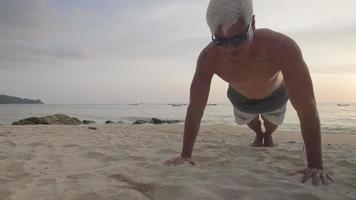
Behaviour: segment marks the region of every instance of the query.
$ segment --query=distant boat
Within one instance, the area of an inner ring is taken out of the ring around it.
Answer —
[[[135,106],[139,104],[137,104],[128,104],[131,106]]]
[[[180,104],[177,103],[173,104],[169,104],[174,107],[178,107],[184,105],[188,105],[186,104]]]
[[[215,104],[206,104],[209,106],[217,106],[216,102]]]
[[[349,106],[349,104],[337,104],[337,106]]]

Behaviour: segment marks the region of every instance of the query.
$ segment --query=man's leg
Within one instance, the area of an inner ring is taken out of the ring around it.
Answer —
[[[263,135],[262,126],[261,128],[262,123],[259,117],[259,115],[255,115],[257,116],[250,122],[246,125],[250,128],[256,133],[256,136],[254,141],[251,145],[251,146],[258,147],[262,147],[263,145],[263,141],[264,137]]]
[[[278,125],[276,125],[269,121],[265,118],[264,118],[262,114],[263,123],[265,128],[265,132],[263,137],[264,141],[264,146],[267,147],[273,147],[274,145],[272,137],[273,132],[277,129]]]
[[[263,119],[264,123],[265,130],[264,137],[264,146],[267,147],[273,147],[274,145],[274,143],[272,137],[273,132],[277,129],[279,125],[283,123],[286,111],[286,108],[287,104],[286,104],[282,106],[282,107],[271,112],[261,114],[261,118]]]

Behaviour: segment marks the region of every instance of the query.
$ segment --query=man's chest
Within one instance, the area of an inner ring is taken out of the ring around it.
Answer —
[[[279,74],[280,68],[275,63],[265,60],[257,61],[233,62],[221,62],[217,68],[216,74],[225,81],[233,85],[259,84],[267,83],[272,80]]]

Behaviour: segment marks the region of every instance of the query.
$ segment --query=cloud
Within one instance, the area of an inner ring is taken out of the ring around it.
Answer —
[[[83,59],[87,57],[87,53],[84,51],[80,51],[66,48],[64,49],[56,47],[56,48],[27,43],[13,42],[4,42],[4,41],[0,43],[1,47],[0,50],[0,69],[17,69],[28,68],[32,66],[37,66],[42,65],[46,67],[49,67],[55,64],[61,63],[64,61],[73,61]]]
[[[282,31],[292,32],[299,31],[322,30],[332,30],[341,27],[347,27],[356,22],[356,13],[353,11],[356,6],[356,2],[352,0],[344,0],[332,1],[318,0],[310,1],[306,0],[298,1],[268,0],[255,0],[254,2],[257,25],[264,27],[270,27]]]
[[[95,13],[92,11],[88,9],[76,8],[72,10],[70,16],[76,18],[91,18],[95,16]]]
[[[41,39],[57,29],[58,21],[55,10],[44,0],[0,0],[0,40],[20,40],[25,41],[37,39]]]
[[[67,61],[71,61],[85,58],[87,54],[83,49],[67,46],[60,45],[61,40],[66,40],[64,34],[68,27],[65,23],[64,18],[60,18],[57,14],[55,9],[45,0],[0,0],[0,69],[19,69],[28,68],[32,66],[43,67],[49,67]],[[85,12],[79,12],[78,10],[77,14],[82,14]]]

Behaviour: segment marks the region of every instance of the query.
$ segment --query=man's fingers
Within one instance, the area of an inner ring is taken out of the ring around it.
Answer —
[[[163,163],[165,166],[169,166],[171,162],[171,158],[170,160],[168,160]]]
[[[180,157],[179,158],[175,158],[168,160],[164,162],[164,165],[169,166],[177,166],[182,164],[187,161],[189,163],[194,166],[197,164],[192,160],[188,158],[184,158]]]
[[[304,173],[304,175],[302,179],[302,183],[304,183],[308,180],[310,179],[313,174],[313,171],[309,170],[305,170]]]
[[[323,185],[328,185],[329,184],[328,179],[327,179],[325,174],[321,174],[320,178]]]
[[[173,165],[177,162],[177,158],[175,158],[167,160],[164,164],[167,166],[175,166]]]
[[[317,186],[318,186],[320,182],[320,178],[321,174],[318,172],[317,172],[313,174],[312,177],[312,185]]]
[[[301,182],[304,183],[310,179],[311,177],[312,176],[304,175]]]
[[[333,183],[334,181],[328,174],[326,175],[329,180]]]
[[[180,159],[178,159],[174,161],[173,166],[177,166],[181,164],[182,164]]]
[[[196,164],[194,161],[190,160],[189,159],[190,165],[191,163],[194,167]]]

